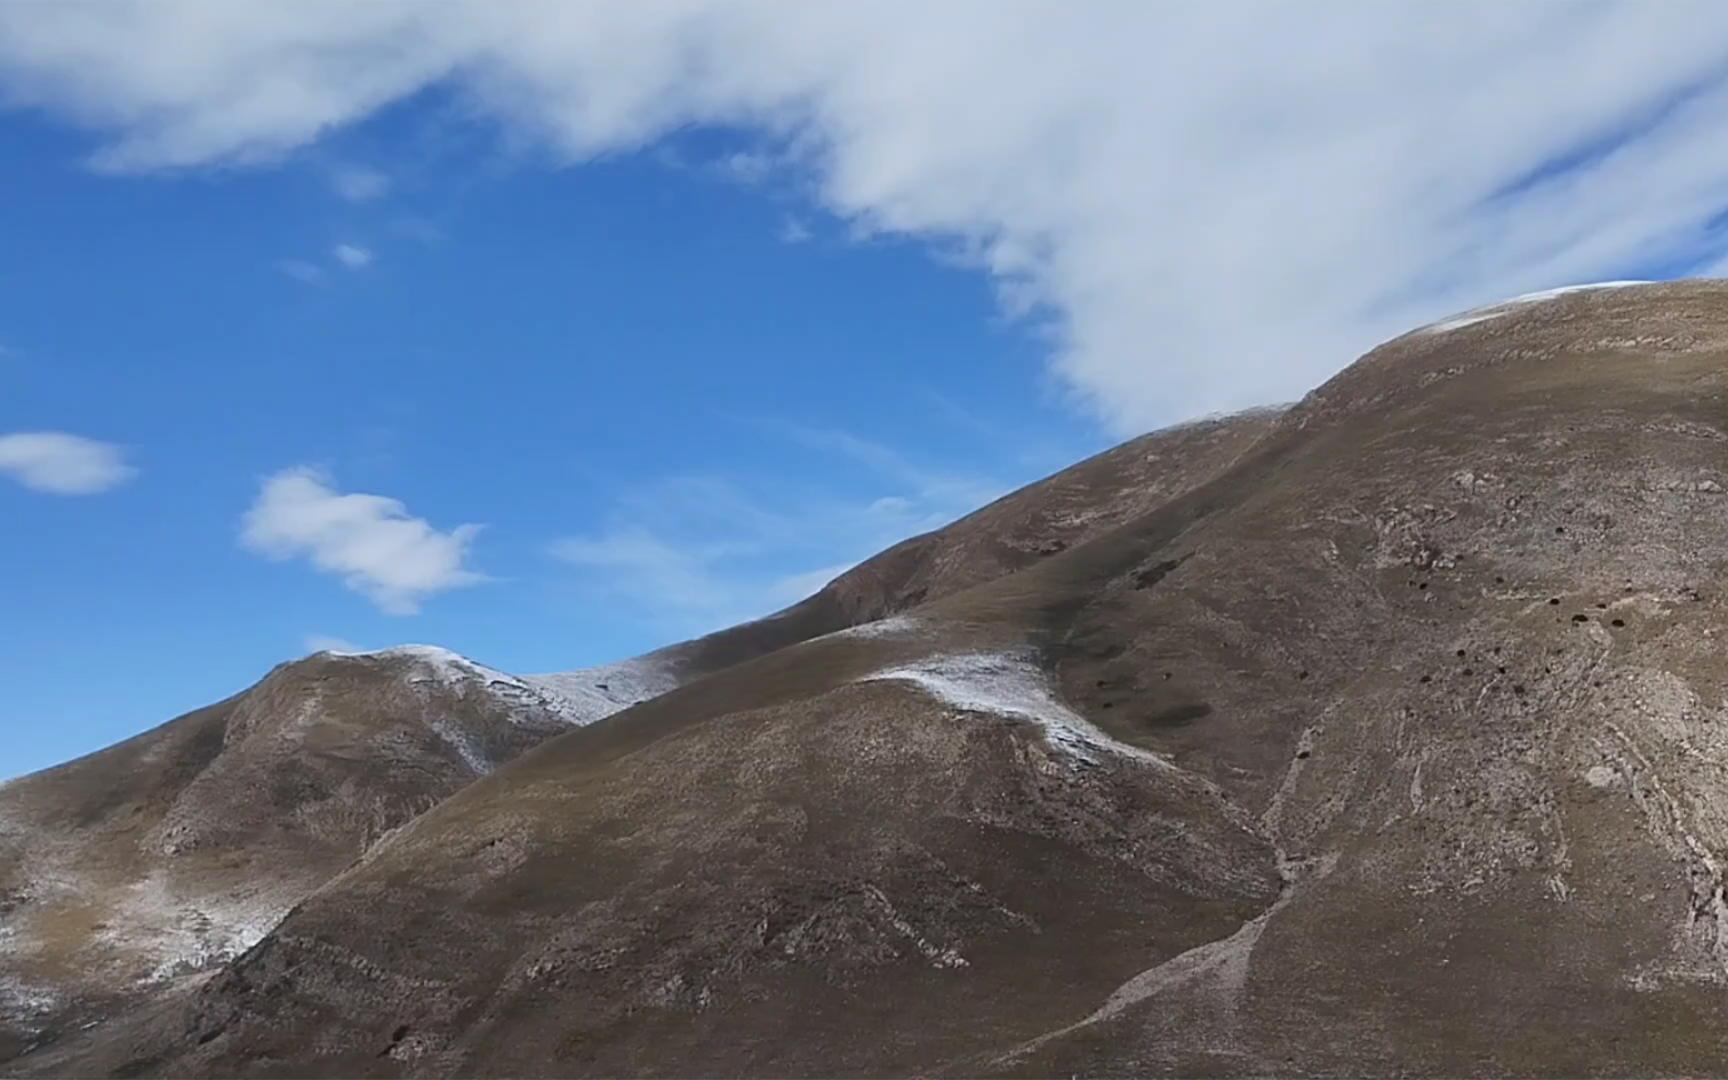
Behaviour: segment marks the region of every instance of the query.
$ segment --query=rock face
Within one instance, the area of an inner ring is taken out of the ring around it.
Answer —
[[[443,750],[449,789],[378,782],[378,814],[304,832],[332,850],[321,881],[244,953],[56,1031],[6,1068],[21,1075],[1537,1075],[1718,1074],[1728,1060],[1728,692],[1721,540],[1728,524],[1728,285],[1687,282],[1568,293],[1441,323],[1383,345],[1288,411],[1141,439],[866,564],[783,616],[674,649],[680,686],[529,748],[482,776]],[[172,806],[245,726],[239,698],[111,750],[104,782],[66,780],[99,756],[0,790],[10,824],[23,789],[69,866],[117,865],[167,838]],[[193,814],[197,847],[238,859],[295,820],[260,811],[231,834]],[[387,740],[333,736],[278,763],[356,745],[374,763]],[[5,887],[40,888],[62,871],[40,861]],[[311,781],[283,805],[322,806]]]

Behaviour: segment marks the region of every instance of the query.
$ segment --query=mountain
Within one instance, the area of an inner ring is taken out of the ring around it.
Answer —
[[[376,841],[471,781],[547,738],[649,697],[676,683],[675,663],[654,658],[562,675],[517,679],[431,647],[406,647],[368,654],[322,653],[276,668],[255,687],[106,750],[0,787],[0,1050],[14,1053],[52,1031],[90,1022],[239,954],[260,939],[294,904],[352,863]]]
[[[1202,483],[1250,446],[1276,414],[1266,411],[1196,423],[1136,439],[1002,499],[945,529],[909,540],[839,577],[814,596],[775,615],[616,665],[542,676],[509,676],[443,650],[419,645],[353,655],[326,651],[276,669],[254,688],[104,751],[0,787],[0,1061],[192,981],[254,944],[295,904],[351,864],[378,839],[505,761],[568,727],[588,723],[711,672],[797,642],[872,621],[1019,567],[1101,532],[1163,495]]]
[[[18,1075],[1519,1075],[1711,1074],[1728,1058],[1728,697],[1721,542],[1728,523],[1728,284],[1684,282],[1548,294],[1477,311],[1388,341],[1289,409],[1147,436],[870,561],[781,615],[654,654],[668,688],[638,703],[460,773],[444,739],[450,786],[402,796],[378,708],[348,714],[351,773],[313,742],[229,767],[330,768],[348,793],[282,805],[388,806],[389,830],[349,825],[287,914],[241,952],[111,1007],[48,1024],[6,1069]],[[30,808],[75,866],[163,865],[123,814],[169,822],[164,805],[220,760],[241,707],[230,701],[92,758],[0,789],[6,822]],[[310,844],[261,801],[236,820],[230,858]],[[282,730],[308,691],[284,684],[269,723]],[[489,736],[519,721],[514,703],[462,730]],[[9,887],[40,888],[62,870],[45,862]],[[403,721],[429,760],[437,732]]]

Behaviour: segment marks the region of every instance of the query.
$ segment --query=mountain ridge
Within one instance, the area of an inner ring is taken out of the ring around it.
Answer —
[[[464,684],[479,683],[495,701],[492,716],[518,737],[500,743],[472,725],[421,715],[421,752],[445,770],[443,779],[421,784],[407,803],[348,833],[342,856],[319,856],[316,867],[275,886],[281,899],[239,918],[207,899],[182,904],[201,933],[173,935],[156,926],[160,918],[133,918],[133,938],[177,938],[180,953],[157,956],[142,982],[153,987],[174,971],[191,976],[244,950],[293,905],[417,814],[537,742],[570,726],[590,723],[709,673],[816,637],[859,632],[952,587],[952,578],[969,582],[1015,567],[1108,525],[1111,514],[1065,520],[1059,501],[1047,508],[1039,494],[1050,487],[1105,485],[1112,495],[1141,482],[1147,469],[1172,457],[1202,474],[1238,451],[1266,417],[1254,412],[1237,418],[1212,418],[1143,437],[1080,463],[1063,475],[1001,498],[948,527],[912,538],[836,578],[812,597],[766,618],[614,664],[548,675],[511,675],[437,646],[411,645],[360,651],[323,650],[279,665],[253,687],[105,750],[0,786],[0,817],[8,802],[70,774],[132,772],[103,759],[131,747],[171,761],[163,782],[193,786],[247,723],[230,723],[231,712],[299,673],[330,668],[383,677],[401,692],[391,708],[425,711],[419,690],[429,686],[461,712]],[[33,920],[62,922],[43,898],[14,886],[14,901],[0,911],[7,931],[0,943],[0,987],[9,987],[16,1005],[0,1012],[0,1049],[28,1047],[47,1032],[79,1025],[137,995],[98,993],[87,979],[69,994],[39,989],[60,976],[19,976],[18,969],[61,971],[75,958],[94,971],[116,950],[99,948],[101,931],[87,929],[44,966],[28,925]],[[305,724],[316,710],[316,696],[304,688],[252,712],[290,726]],[[198,846],[195,827],[166,819],[152,838],[159,854],[173,858]],[[227,846],[242,849],[257,842],[243,812],[227,825]],[[343,756],[353,740],[329,731],[315,740],[317,750]],[[39,863],[21,854],[13,859],[13,880],[39,872]],[[365,797],[349,791],[337,812],[350,815]],[[935,548],[949,577],[932,573],[926,558]],[[199,748],[183,761],[174,754],[179,740]],[[140,974],[129,970],[105,979],[137,983]],[[298,774],[301,764],[292,760],[275,772]],[[1159,483],[1179,483],[1180,468],[1161,478]],[[237,794],[246,801],[259,785],[244,785]],[[120,791],[125,786],[99,780],[96,785]],[[118,842],[129,845],[134,830],[125,830]],[[87,993],[99,1004],[76,1004]],[[190,730],[164,735],[174,724]],[[99,813],[78,824],[85,831]]]
[[[26,1074],[228,1075],[919,1074],[1695,1073],[1723,1059],[1723,786],[1728,675],[1713,641],[1725,614],[1713,541],[1728,525],[1721,447],[1728,438],[1728,285],[1695,281],[1564,293],[1389,341],[1279,415],[1132,442],[1019,494],[1021,502],[891,550],[785,614],[663,652],[686,661],[682,685],[537,743],[438,798],[307,892],[282,922],[243,952],[84,1032],[68,1030],[14,1064]]]

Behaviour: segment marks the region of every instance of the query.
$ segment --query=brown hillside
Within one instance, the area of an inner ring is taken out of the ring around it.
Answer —
[[[945,548],[970,570],[935,571],[936,548],[855,581],[856,611],[897,617],[785,643],[527,751],[374,844],[238,959],[84,1032],[69,1032],[9,1066],[22,1074],[362,1076],[525,1075],[1704,1075],[1728,1062],[1728,814],[1728,695],[1721,540],[1728,529],[1728,285],[1686,282],[1561,296],[1456,329],[1409,334],[1375,351],[1198,473],[1142,500],[1135,480],[1089,484],[1026,537],[1099,501],[1098,527],[1048,555],[976,536]]]

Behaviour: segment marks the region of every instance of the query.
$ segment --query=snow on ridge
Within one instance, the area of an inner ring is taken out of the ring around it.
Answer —
[[[449,686],[469,681],[482,681],[493,695],[517,706],[544,711],[569,726],[583,726],[675,688],[680,683],[670,662],[644,657],[573,671],[519,677],[482,665],[450,650],[436,646],[412,644],[364,652],[351,653],[323,650],[328,655],[347,658],[406,659],[427,676],[418,681],[434,680]],[[486,757],[454,734],[439,730],[466,761],[477,770]],[[512,718],[521,723],[527,717],[513,709]]]
[[[1644,280],[1618,280],[1558,287],[1526,294],[1492,304],[1478,307],[1420,328],[1417,332],[1423,334],[1435,334],[1447,332],[1506,315],[1516,308],[1557,298],[1564,295],[1584,291],[1622,288],[1656,283]]]
[[[1177,421],[1151,431],[1148,435],[1172,435],[1192,430],[1231,422],[1260,418],[1272,419],[1290,411],[1297,404],[1292,401],[1257,405],[1239,409],[1212,412]]]
[[[523,676],[521,681],[529,687],[557,697],[568,705],[573,724],[589,724],[677,688],[680,681],[671,662],[648,657],[634,659],[567,672]]]
[[[1059,699],[1046,673],[1025,654],[997,653],[977,653],[934,657],[914,663],[879,671],[858,681],[909,681],[935,698],[956,709],[1027,720],[1039,725],[1051,747],[1087,764],[1097,764],[1099,751],[1128,757],[1164,768],[1174,767],[1161,755],[1115,740],[1088,721]]]
[[[517,677],[480,664],[450,650],[430,645],[403,645],[365,653],[343,654],[352,657],[408,660],[418,677],[409,677],[410,684],[435,683],[444,686],[455,686],[467,682],[480,682],[488,693],[512,706],[508,714],[513,724],[522,725],[535,720],[535,713],[549,714],[560,722],[578,724],[578,711],[569,702],[536,689]],[[491,772],[491,765],[472,740],[440,717],[429,722],[432,729],[449,743],[470,767],[481,773]]]
[[[377,650],[350,652],[323,649],[322,654],[340,658],[389,659],[404,659],[425,667],[441,678],[456,680],[473,675],[480,675],[515,682],[514,678],[479,664],[451,650],[436,646],[417,644],[406,644]]]
[[[827,634],[813,640],[821,640],[829,638],[844,638],[867,639],[905,635],[911,633],[919,628],[920,624],[915,618],[905,615],[891,615]]]

